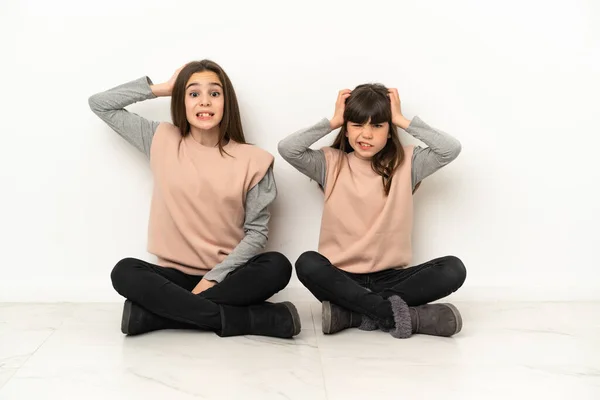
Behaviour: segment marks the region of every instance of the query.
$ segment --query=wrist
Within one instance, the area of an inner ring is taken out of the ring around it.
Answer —
[[[338,121],[334,119],[331,119],[329,120],[330,124],[330,128],[332,131],[341,127],[343,123],[343,121]]]
[[[393,124],[405,130],[408,128],[411,122],[411,121],[401,115],[392,121]]]
[[[158,97],[162,97],[169,96],[171,95],[171,91],[166,83],[163,83],[159,84],[151,85],[150,87],[153,93]]]

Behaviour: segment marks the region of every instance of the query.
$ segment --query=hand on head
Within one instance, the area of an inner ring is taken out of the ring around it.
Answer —
[[[343,116],[344,116],[345,104],[346,100],[351,94],[351,89],[344,89],[339,91],[335,106],[334,116],[331,118],[330,123],[331,130],[334,130],[342,126],[344,121]]]

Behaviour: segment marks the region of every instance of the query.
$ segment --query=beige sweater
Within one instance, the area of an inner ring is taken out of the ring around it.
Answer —
[[[154,174],[155,184],[150,212],[148,250],[158,257],[160,265],[176,268],[188,274],[203,275],[229,255],[245,235],[243,228],[245,213],[244,205],[246,193],[262,179],[273,162],[273,155],[255,146],[230,141],[223,149],[234,157],[222,156],[217,147],[206,147],[195,141],[191,135],[182,138],[177,127],[163,122],[154,135],[151,150],[151,166]]]
[[[352,153],[347,154],[339,150],[328,147],[323,148],[327,165],[325,198],[318,249],[334,265],[343,270],[354,273],[368,273],[396,267],[405,267],[409,265],[412,255],[411,237],[413,222],[413,203],[411,177],[411,164],[413,148],[406,146],[405,151],[405,159],[394,175],[388,197],[384,192],[381,176],[374,172],[369,161],[361,160]],[[338,173],[338,162],[341,156],[342,162]]]

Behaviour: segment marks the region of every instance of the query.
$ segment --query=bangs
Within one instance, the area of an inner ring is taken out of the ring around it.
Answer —
[[[357,90],[357,93],[352,93],[347,101],[344,114],[344,120],[355,123],[362,124],[367,123],[370,119],[372,124],[378,124],[390,121],[391,117],[391,109],[389,97],[387,95],[387,91],[373,90],[370,88],[367,90]]]

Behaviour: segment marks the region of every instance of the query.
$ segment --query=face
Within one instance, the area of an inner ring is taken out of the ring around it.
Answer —
[[[222,83],[216,73],[209,71],[205,71],[192,74],[186,85],[185,98],[186,116],[188,121],[192,127],[206,131],[218,128],[223,116],[224,104],[224,97]]]
[[[357,157],[364,160],[369,160],[376,154],[384,148],[387,142],[389,133],[389,123],[371,124],[370,118],[369,121],[362,125],[348,121],[346,135],[348,138],[350,144],[354,150]]]

